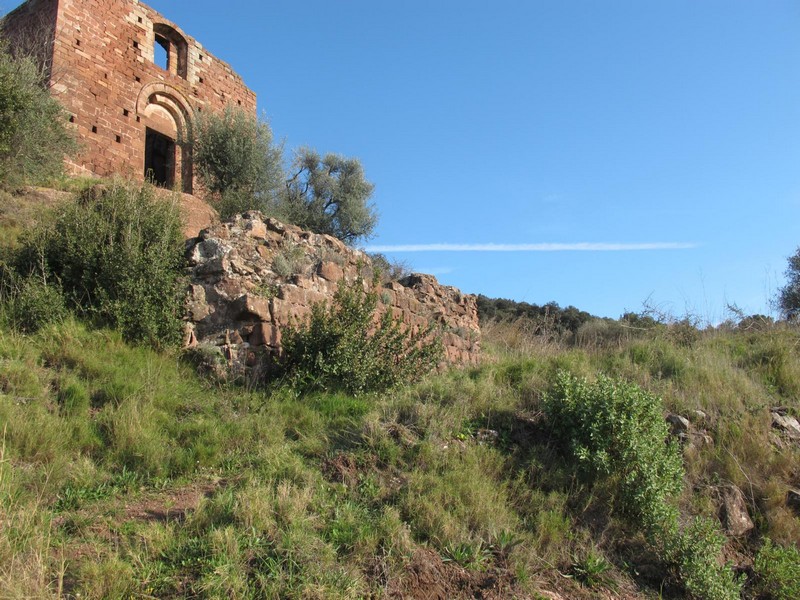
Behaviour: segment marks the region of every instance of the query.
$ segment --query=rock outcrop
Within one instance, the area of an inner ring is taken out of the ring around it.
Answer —
[[[280,353],[282,332],[286,326],[307,319],[314,304],[330,302],[341,280],[348,286],[359,282],[370,290],[377,284],[380,311],[389,310],[411,330],[418,330],[432,324],[440,331],[447,364],[468,364],[477,362],[480,350],[480,334],[475,297],[438,283],[432,275],[413,274],[398,281],[374,281],[372,262],[365,253],[351,248],[332,236],[312,233],[251,211],[202,231],[199,236],[187,242],[187,256],[190,266],[190,283],[186,300],[186,345],[215,358],[223,371],[242,374],[267,363]]]
[[[730,536],[738,537],[746,535],[754,529],[754,525],[749,515],[746,499],[742,491],[734,485],[725,485],[717,488],[716,493],[720,506],[720,519],[725,529],[726,534]]]
[[[771,408],[772,427],[780,432],[782,436],[796,442],[800,442],[800,422],[794,417],[788,413],[788,409],[781,407]]]

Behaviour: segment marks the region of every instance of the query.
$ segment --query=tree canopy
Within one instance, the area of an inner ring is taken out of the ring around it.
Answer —
[[[221,113],[197,113],[191,139],[195,164],[204,186],[224,219],[247,210],[255,209],[314,232],[329,234],[349,243],[370,237],[377,223],[377,214],[370,200],[374,187],[365,177],[362,165],[358,160],[330,153],[323,156],[308,147],[297,151],[288,173],[283,170],[282,147],[274,143],[272,131],[267,123],[238,108],[229,108]]]
[[[788,265],[785,274],[787,278],[787,284],[779,291],[777,300],[779,309],[784,316],[788,318],[796,318],[800,310],[800,246],[796,251],[794,255],[788,258]]]
[[[27,183],[40,183],[63,173],[64,158],[75,151],[77,147],[75,140],[66,126],[66,115],[60,104],[49,95],[41,71],[32,58],[26,57],[15,58],[8,54],[4,45],[0,40],[0,182],[9,188]]]
[[[304,228],[332,235],[348,243],[371,237],[377,222],[377,214],[373,205],[368,202],[375,187],[365,177],[361,163],[356,159],[330,153],[322,157],[313,149],[301,148],[296,154],[292,167],[292,174],[288,179],[279,202],[279,212],[289,221]]]
[[[267,123],[237,107],[228,107],[223,113],[201,112],[196,113],[192,136],[193,156],[202,183],[217,205],[223,219],[249,209],[264,209],[274,202],[276,194],[280,191],[284,178],[282,164],[282,148],[274,143],[272,131]]]

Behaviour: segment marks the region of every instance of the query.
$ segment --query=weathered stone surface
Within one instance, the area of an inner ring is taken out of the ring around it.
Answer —
[[[236,320],[244,321],[252,319],[266,322],[271,321],[271,314],[269,300],[265,298],[250,294],[245,294],[233,302],[232,307],[236,315]]]
[[[192,321],[200,321],[206,318],[212,311],[211,307],[207,304],[205,288],[200,285],[191,285],[188,290],[186,302],[186,311]]]
[[[232,249],[218,238],[208,238],[198,242],[193,245],[188,253],[188,259],[191,265],[196,265],[205,264],[213,260],[220,260]]]
[[[734,537],[742,536],[750,532],[755,527],[749,516],[747,505],[744,495],[740,489],[734,485],[727,485],[717,488],[716,494],[720,503],[720,518],[727,534]]]
[[[230,370],[247,370],[261,363],[259,356],[279,354],[282,328],[300,323],[309,317],[312,305],[331,301],[340,281],[353,285],[362,271],[369,274],[360,284],[372,290],[372,263],[363,252],[350,248],[332,237],[305,232],[294,226],[283,224],[254,211],[237,216],[231,222],[214,225],[186,244],[191,284],[187,292],[186,343],[217,346],[228,359]],[[389,310],[412,332],[424,330],[430,326],[439,331],[445,347],[446,362],[456,364],[475,363],[481,353],[476,298],[454,288],[440,285],[433,276],[416,274],[403,280],[378,284],[379,314]],[[272,260],[286,252],[296,253],[302,250],[302,260],[292,260],[291,264],[296,271],[280,277],[272,267]]]
[[[183,234],[188,239],[197,237],[202,230],[207,228],[220,219],[215,209],[197,196],[183,193],[179,195],[184,223]],[[174,193],[157,187],[157,193],[162,196],[169,197]]]
[[[253,220],[248,223],[248,226],[246,230],[247,234],[251,237],[263,239],[267,236],[267,229],[265,224],[261,221]]]
[[[783,434],[793,440],[800,440],[800,422],[794,417],[788,414],[781,414],[781,412],[773,410],[771,413],[772,421],[772,426],[777,429]]]
[[[335,263],[328,261],[320,263],[318,270],[319,276],[331,282],[337,282],[344,277],[344,273],[341,267]]]
[[[689,420],[682,416],[675,414],[670,414],[666,417],[666,421],[670,424],[671,430],[674,435],[684,434],[688,432],[690,427],[690,423]]]
[[[253,346],[269,346],[273,348],[278,348],[281,344],[281,330],[276,325],[268,323],[259,323],[254,328],[249,338],[250,342]]]

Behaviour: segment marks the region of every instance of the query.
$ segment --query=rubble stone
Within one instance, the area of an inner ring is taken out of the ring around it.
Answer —
[[[688,432],[690,427],[690,423],[689,420],[682,416],[675,414],[670,414],[666,417],[666,421],[670,424],[672,433],[675,435],[684,434]]]
[[[747,504],[744,495],[740,489],[734,485],[727,485],[717,488],[717,493],[720,503],[720,517],[727,534],[736,537],[742,536],[748,533],[755,527],[750,517],[747,508]]]
[[[187,293],[185,322],[187,343],[217,346],[228,359],[230,369],[247,371],[281,352],[282,330],[288,325],[300,323],[310,315],[312,304],[331,301],[341,281],[351,285],[357,281],[360,273],[369,273],[369,277],[362,277],[362,286],[379,294],[379,313],[389,311],[412,331],[420,331],[432,324],[443,340],[446,362],[453,364],[475,364],[480,356],[480,336],[476,298],[451,287],[440,285],[432,275],[415,274],[402,280],[374,284],[369,256],[329,236],[314,234],[263,216],[255,210],[235,217],[230,222],[213,225],[187,243],[190,283]],[[274,259],[289,250],[295,255],[302,250],[302,260],[292,260],[295,272],[280,275],[273,270]]]
[[[772,420],[772,426],[777,429],[782,433],[793,440],[800,440],[800,422],[794,417],[786,413],[782,414],[778,411],[771,412]]]

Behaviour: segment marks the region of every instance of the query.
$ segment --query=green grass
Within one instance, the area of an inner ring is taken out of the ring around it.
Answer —
[[[537,590],[559,590],[564,597],[588,598],[602,590],[622,590],[644,599],[683,594],[676,568],[641,551],[643,536],[626,519],[608,510],[615,488],[577,478],[575,462],[560,449],[542,412],[544,397],[553,390],[559,370],[592,380],[602,373],[627,380],[662,398],[667,409],[688,416],[713,439],[713,444],[683,447],[686,492],[678,499],[681,518],[716,517],[712,486],[725,482],[737,483],[745,493],[757,529],[753,538],[728,543],[740,554],[754,556],[764,535],[786,548],[800,537],[800,521],[785,504],[786,491],[797,474],[798,448],[774,446],[768,408],[779,405],[798,415],[799,339],[795,329],[705,333],[689,344],[662,336],[600,346],[564,348],[534,340],[489,338],[483,365],[432,376],[415,385],[373,395],[262,393],[215,384],[198,376],[179,355],[129,345],[114,331],[88,329],[72,319],[27,336],[0,328],[0,590],[8,597],[158,598],[382,598],[401,581],[420,551],[438,553],[442,577],[459,578],[466,598],[480,577],[503,578],[519,597],[536,597]],[[761,585],[775,586],[795,572],[790,564],[777,574],[765,572]],[[639,577],[648,560],[661,570],[661,580]],[[695,409],[708,415],[702,425],[695,418]]]

